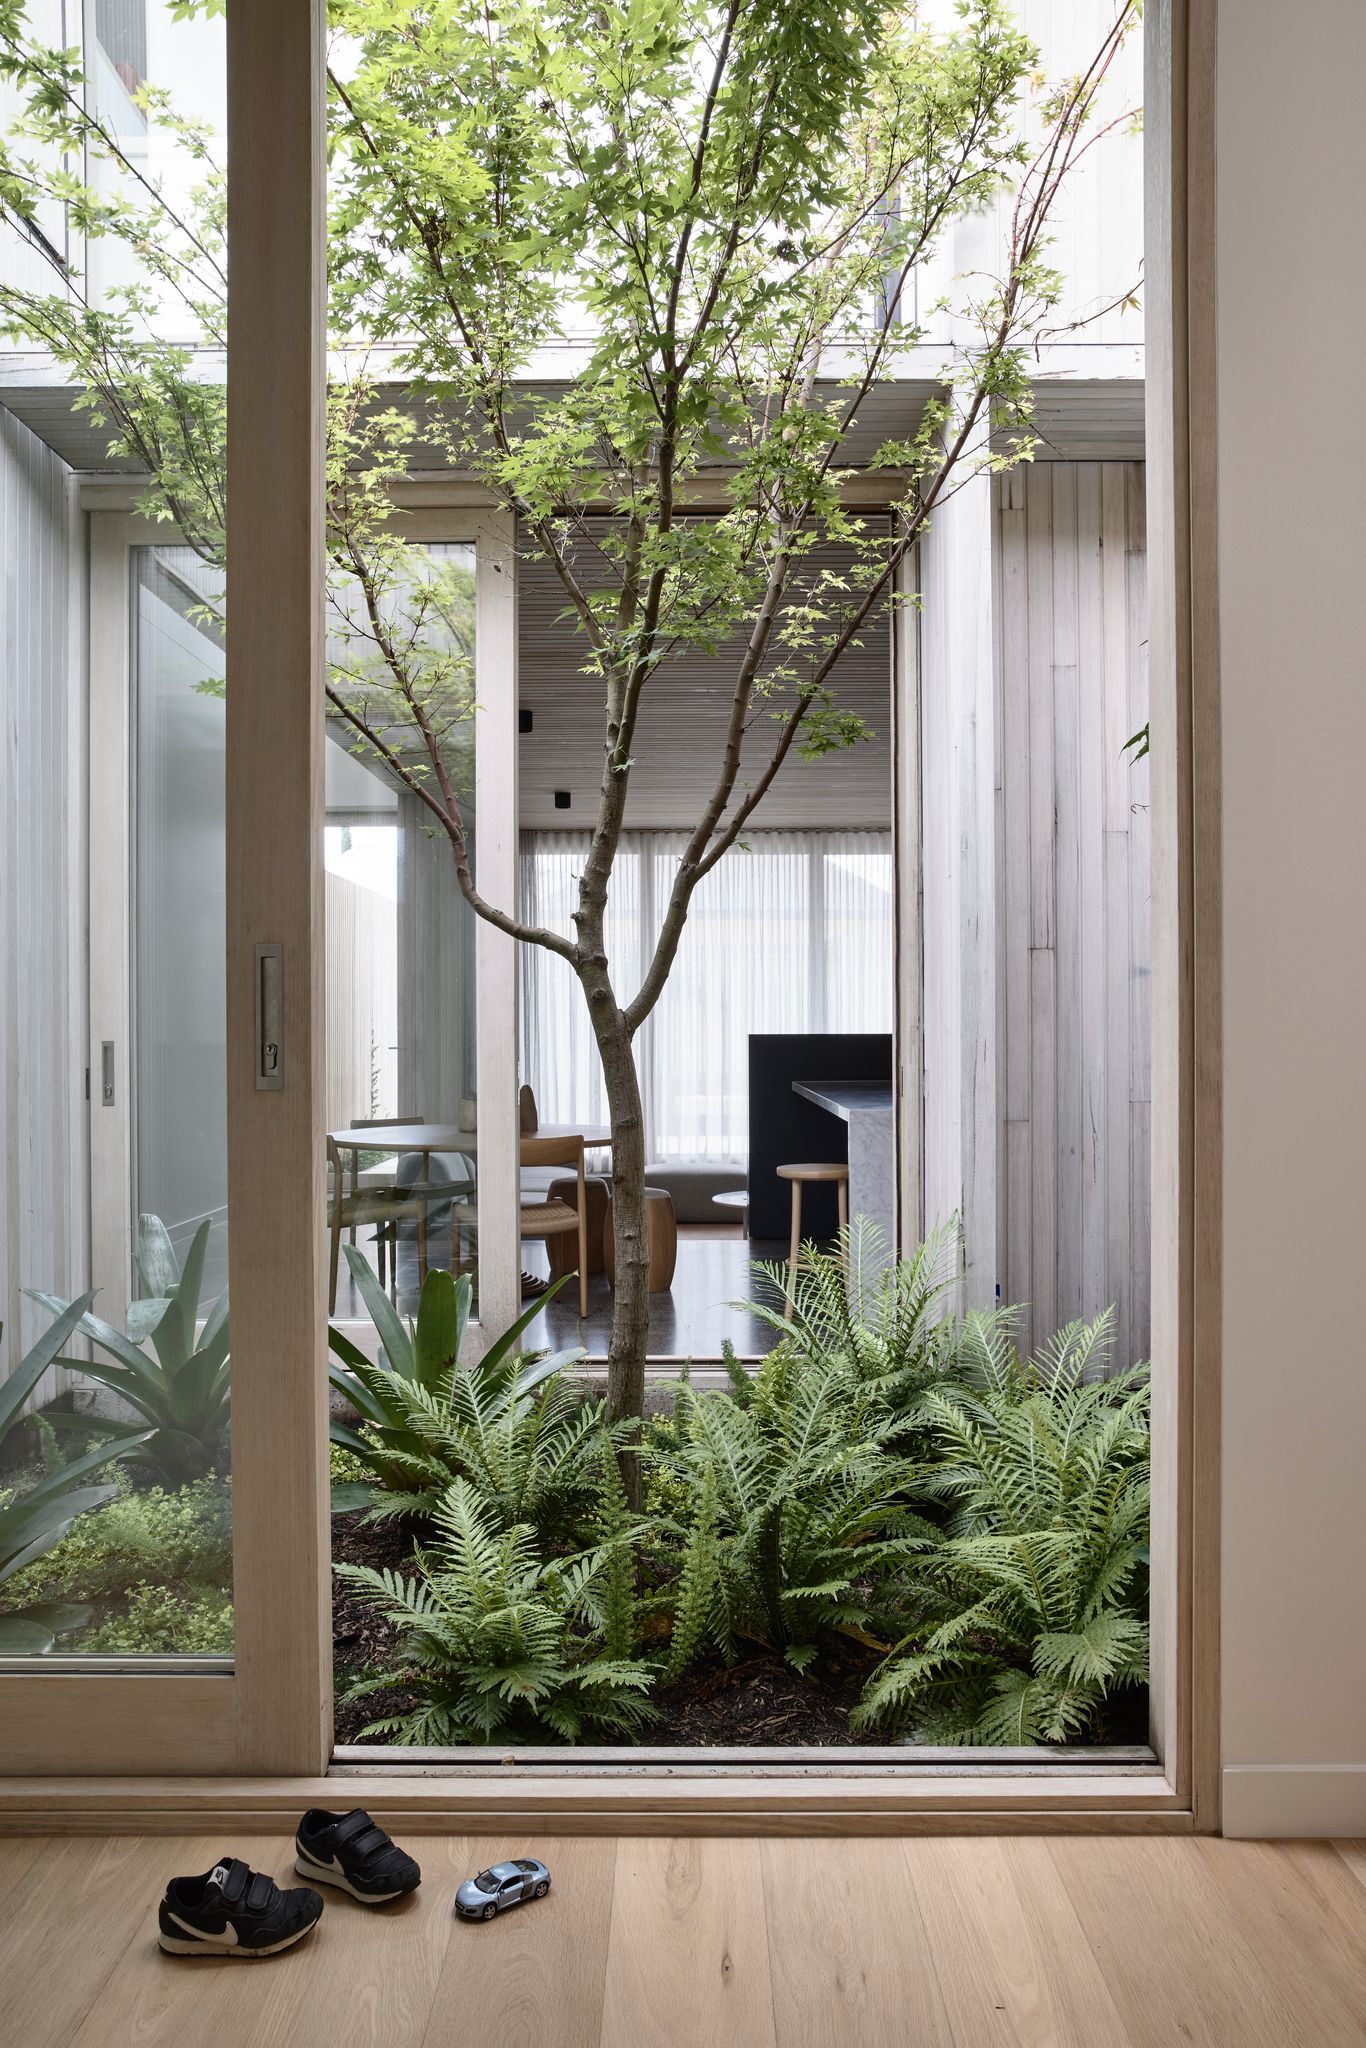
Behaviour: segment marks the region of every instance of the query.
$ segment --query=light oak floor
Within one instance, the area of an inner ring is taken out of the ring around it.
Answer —
[[[0,2041],[6,2046],[218,2048],[507,2047],[834,2048],[877,2043],[902,2048],[1329,2048],[1366,2043],[1366,1846],[1147,1838],[784,1840],[414,1838],[427,1878],[414,1898],[378,1914],[331,1892],[321,1926],[298,1950],[261,1962],[166,1959],[155,1946],[154,1905],[169,1875],[206,1869],[230,1846],[283,1880],[292,1864],[287,1841],[260,1837],[0,1840]],[[485,1926],[452,1922],[453,1884],[497,1856],[531,1848],[548,1859],[556,1882],[549,1898]]]

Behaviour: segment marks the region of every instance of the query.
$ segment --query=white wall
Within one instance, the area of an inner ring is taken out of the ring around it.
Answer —
[[[1359,0],[1325,0],[1289,10],[1278,0],[1244,0],[1220,10],[1218,77],[1218,397],[1224,888],[1223,1744],[1225,1828],[1232,1833],[1366,1833],[1366,1350],[1358,1285],[1366,1242],[1366,792],[1366,409],[1359,376],[1366,325],[1366,131],[1359,100],[1366,69],[1366,10]],[[1293,308],[1291,319],[1266,321],[1268,303]]]
[[[0,409],[0,879],[0,1324],[0,1376],[12,1368],[50,1319],[20,1292],[25,1286],[75,1293],[88,1284],[88,1218],[85,1165],[86,1103],[85,872],[84,807],[78,796],[84,777],[84,702],[79,658],[80,620],[73,608],[70,570],[79,537],[66,467],[9,414]]]

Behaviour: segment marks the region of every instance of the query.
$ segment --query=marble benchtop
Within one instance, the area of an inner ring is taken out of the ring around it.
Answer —
[[[890,1082],[808,1082],[794,1081],[792,1091],[848,1123],[857,1116],[869,1113],[890,1113],[893,1107],[893,1094]]]

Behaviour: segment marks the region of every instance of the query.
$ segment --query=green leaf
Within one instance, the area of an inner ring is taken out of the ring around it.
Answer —
[[[380,1284],[376,1274],[359,1247],[348,1245],[343,1248],[354,1280],[377,1331],[391,1370],[409,1379],[414,1378],[414,1361],[412,1341],[406,1328]]]
[[[197,1229],[179,1281],[166,1312],[152,1331],[152,1341],[165,1374],[171,1379],[182,1370],[193,1353],[200,1291],[210,1225],[206,1218]]]
[[[449,1271],[434,1266],[427,1272],[420,1294],[414,1341],[415,1375],[417,1382],[431,1392],[438,1392],[456,1362],[461,1326],[458,1283]],[[469,1282],[467,1274],[461,1277],[468,1294]]]
[[[49,1654],[54,1646],[54,1631],[39,1621],[28,1618],[22,1611],[15,1614],[0,1614],[0,1655],[15,1656]]]
[[[149,1296],[169,1300],[181,1285],[181,1270],[169,1233],[161,1219],[152,1214],[141,1214],[138,1221],[136,1259],[139,1273]]]
[[[7,1579],[42,1555],[64,1536],[79,1515],[103,1504],[114,1496],[116,1488],[107,1486],[69,1491],[33,1502],[30,1497],[23,1497],[0,1508],[0,1581]]]
[[[331,1488],[331,1513],[335,1515],[355,1512],[371,1507],[377,1498],[376,1489],[362,1482],[334,1482]]]
[[[44,1300],[44,1305],[56,1310],[56,1320],[37,1341],[17,1367],[0,1384],[0,1441],[12,1425],[20,1409],[50,1366],[55,1362],[72,1333],[80,1326],[93,1298],[93,1290],[68,1305],[49,1299]]]
[[[528,1306],[518,1318],[491,1343],[480,1362],[487,1366],[496,1366],[515,1353],[517,1340],[541,1312],[543,1308],[567,1283],[568,1275],[553,1283]],[[561,1357],[580,1357],[585,1355],[581,1347],[571,1353],[561,1353]]]

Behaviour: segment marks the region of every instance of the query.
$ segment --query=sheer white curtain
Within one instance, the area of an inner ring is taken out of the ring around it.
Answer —
[[[651,1158],[743,1164],[748,1140],[748,1037],[753,1032],[890,1031],[892,1019],[893,876],[890,834],[883,832],[755,832],[722,860],[696,891],[676,961],[660,1003],[636,1040]],[[606,1121],[607,1109],[598,1060],[580,990],[568,965],[538,948],[523,947],[521,980],[522,1067],[545,1121]],[[628,998],[637,987],[685,841],[683,834],[627,833],[618,856],[608,919],[608,948],[618,992]],[[568,934],[587,834],[523,833],[520,882],[523,915]]]

